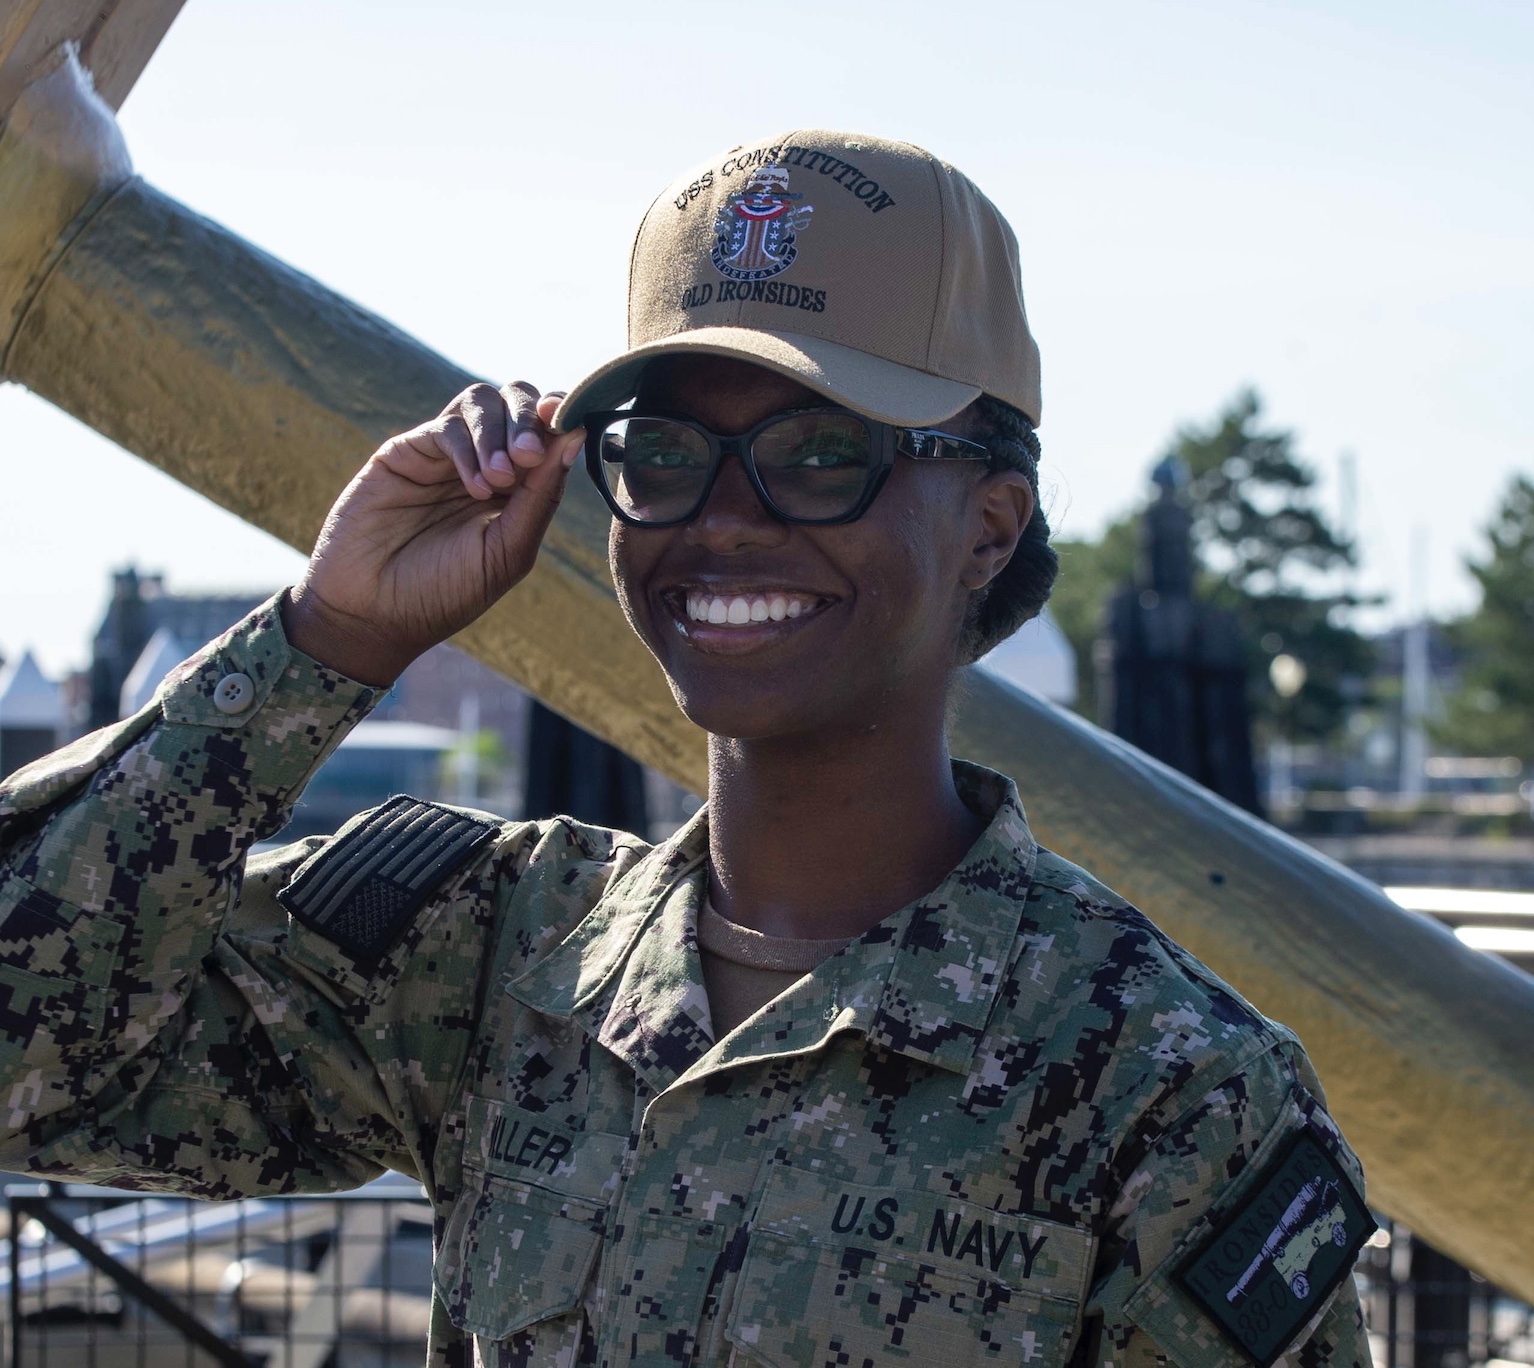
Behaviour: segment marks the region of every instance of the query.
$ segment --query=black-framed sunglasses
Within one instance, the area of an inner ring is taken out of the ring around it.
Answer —
[[[893,426],[840,407],[827,406],[775,413],[739,436],[721,436],[686,416],[647,410],[621,410],[587,414],[586,468],[617,519],[631,526],[659,528],[686,524],[698,515],[708,499],[725,455],[738,455],[759,500],[774,517],[786,523],[824,525],[851,522],[866,513],[900,455],[921,459],[988,460],[985,446],[936,430]]]

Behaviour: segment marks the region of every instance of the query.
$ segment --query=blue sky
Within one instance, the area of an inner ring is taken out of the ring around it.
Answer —
[[[1240,386],[1254,384],[1321,473],[1333,508],[1341,453],[1357,457],[1364,585],[1393,595],[1387,618],[1407,611],[1415,544],[1426,545],[1426,602],[1442,614],[1474,601],[1462,564],[1513,470],[1534,468],[1534,7],[1525,3],[1259,3],[1249,0],[853,4],[788,0],[768,8],[661,0],[544,8],[461,2],[191,0],[121,113],[136,167],[156,185],[489,376],[563,387],[621,346],[628,238],[646,204],[674,173],[726,147],[793,124],[875,132],[923,144],[969,172],[1017,227],[1029,310],[1043,350],[1045,481],[1057,531],[1089,535],[1140,496],[1148,467],[1179,424],[1205,419]],[[0,388],[0,653],[34,646],[50,671],[83,662],[111,568],[133,561],[182,589],[274,586],[298,575],[302,560],[14,387]]]

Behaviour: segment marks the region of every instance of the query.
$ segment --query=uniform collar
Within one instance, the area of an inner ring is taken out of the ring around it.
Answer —
[[[891,915],[717,1045],[711,1036],[696,939],[697,914],[706,895],[707,809],[620,878],[565,940],[537,965],[505,986],[514,997],[546,1015],[574,1019],[660,1091],[686,1073],[711,1072],[752,1058],[813,1050],[838,1031],[859,1029],[876,1046],[952,1071],[966,1072],[989,1019],[1012,955],[1037,853],[1013,782],[991,770],[956,760],[955,785],[966,803],[990,822],[965,857],[934,891]]]

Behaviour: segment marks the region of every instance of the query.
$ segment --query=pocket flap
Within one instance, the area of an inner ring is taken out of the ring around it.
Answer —
[[[465,1173],[467,1188],[452,1209],[434,1270],[435,1286],[453,1324],[471,1333],[501,1340],[534,1323],[569,1313],[577,1307],[598,1258],[605,1230],[606,1206],[523,1182],[512,1182],[470,1170]]]
[[[979,1363],[1064,1363],[1077,1334],[1095,1241],[1086,1230],[1024,1214],[1008,1214],[939,1193],[834,1182],[812,1173],[783,1168],[772,1173],[753,1224],[725,1336],[753,1360],[784,1368],[825,1360],[873,1365],[902,1362],[943,1363],[950,1368]]]

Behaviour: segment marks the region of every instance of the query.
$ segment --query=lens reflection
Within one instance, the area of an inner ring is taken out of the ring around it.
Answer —
[[[795,519],[822,521],[844,517],[856,507],[867,485],[874,461],[872,436],[866,424],[854,413],[813,411],[783,416],[760,430],[751,442],[751,461],[767,497],[770,511]],[[632,416],[616,419],[601,432],[599,465],[604,484],[619,508],[639,522],[674,523],[694,514],[709,476],[710,452],[709,439],[686,423],[665,417]]]
[[[617,420],[602,433],[600,464],[606,486],[624,511],[643,521],[666,522],[686,516],[696,502],[707,475],[710,453],[706,439],[688,426],[664,418],[639,418]]]
[[[865,486],[871,462],[871,442],[868,430],[856,415],[836,413],[810,413],[788,416],[760,432],[753,445],[753,455],[760,478],[774,504],[792,516],[816,520],[842,516],[855,505]]]

